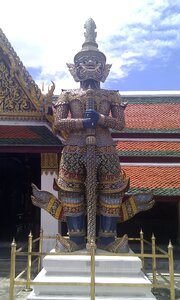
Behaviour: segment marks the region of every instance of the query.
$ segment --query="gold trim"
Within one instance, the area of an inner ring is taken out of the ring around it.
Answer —
[[[133,198],[134,197],[130,197],[129,202],[130,202],[133,213],[136,214],[138,210],[137,211],[137,207]]]
[[[114,209],[115,208],[119,208],[121,204],[120,203],[116,204],[105,204],[105,203],[101,201],[100,204],[101,207],[110,208]]]
[[[60,215],[62,211],[62,204],[59,204],[59,205],[55,213],[55,218],[58,219],[59,219]]]
[[[49,108],[51,107],[53,94],[56,85],[52,82],[52,87],[49,89],[47,94],[45,96],[41,91],[41,90],[27,70],[14,50],[10,43],[1,29],[0,30],[0,71],[1,75],[0,84],[4,87],[0,92],[0,116],[1,114],[0,119],[4,119],[7,114],[7,118],[16,118],[19,120],[24,120],[23,117],[24,115],[27,120],[41,120],[45,119],[51,126],[53,122],[53,118],[49,112]],[[37,119],[37,112],[40,117]]]
[[[27,70],[14,50],[10,43],[1,29],[0,30],[0,47],[2,50],[2,57],[3,61],[6,61],[6,66],[9,61],[10,76],[15,78],[18,82],[20,86],[37,109],[39,109],[42,103],[42,102],[44,95],[43,96],[40,89],[38,86],[32,78],[28,71]],[[8,57],[8,62],[6,56]]]
[[[63,203],[63,207],[79,207],[83,206],[83,202],[77,204],[73,203],[72,204],[68,203],[64,202],[66,203]]]
[[[56,171],[57,173],[58,167],[58,154],[56,153],[41,153],[41,170],[44,171],[44,170],[47,171]]]
[[[50,199],[48,204],[47,207],[48,213],[50,211],[56,200],[55,196],[52,196]]]
[[[128,213],[127,209],[124,202],[123,204],[122,202],[122,209],[124,222],[126,220],[128,220],[129,216],[128,218]]]

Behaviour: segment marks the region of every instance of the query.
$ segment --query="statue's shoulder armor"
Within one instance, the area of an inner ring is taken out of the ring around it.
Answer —
[[[68,102],[68,93],[66,93],[66,90],[62,90],[60,95],[59,96],[57,102],[53,105],[56,107],[63,104],[68,104],[69,100]]]
[[[116,105],[120,105],[121,103],[121,98],[120,94],[118,90],[111,90],[101,89],[96,91],[98,91],[98,97],[99,95],[102,100],[103,100],[103,99],[111,103],[112,106]]]
[[[84,94],[85,96],[85,91],[84,91],[80,89],[63,89],[60,94],[56,103],[55,106],[58,106],[64,104],[70,104],[71,101],[77,99],[81,98]]]
[[[118,90],[112,90],[100,89],[96,89],[98,90],[93,90],[91,94],[91,97],[95,99],[97,103],[99,103],[103,100],[110,102],[111,106],[118,105],[122,104],[121,103],[121,97]],[[79,89],[65,89],[67,90],[62,90],[62,91],[57,101],[54,106],[56,107],[57,106],[64,104],[70,104],[71,101],[75,100],[79,99],[77,100],[83,101],[87,99],[85,98],[89,98],[89,96],[85,90]]]

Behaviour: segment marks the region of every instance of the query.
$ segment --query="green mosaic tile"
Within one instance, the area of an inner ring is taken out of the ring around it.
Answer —
[[[180,103],[180,96],[160,96],[155,97],[151,96],[143,97],[144,96],[134,97],[133,96],[131,97],[121,96],[123,101],[128,101],[129,104],[175,104]]]
[[[155,188],[151,189],[147,188],[130,188],[127,194],[143,192],[146,192],[151,190],[153,193],[153,195],[158,196],[180,196],[180,188]]]
[[[142,156],[155,157],[153,156],[157,157],[161,157],[163,156],[168,157],[166,156],[171,157],[180,157],[180,150],[179,152],[177,151],[154,151],[150,150],[146,151],[140,150],[130,150],[125,151],[117,150],[118,155],[123,156],[131,156],[129,157],[136,156]]]
[[[163,134],[170,133],[180,133],[180,128],[173,128],[169,129],[165,128],[161,129],[154,128],[149,129],[139,128],[126,128],[124,129],[120,132],[119,133],[147,133],[152,133],[156,134],[165,133]],[[118,131],[114,131],[112,132],[118,133]]]

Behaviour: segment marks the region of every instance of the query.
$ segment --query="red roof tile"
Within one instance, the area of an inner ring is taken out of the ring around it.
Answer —
[[[5,146],[17,145],[18,146],[28,145],[33,146],[61,146],[62,144],[60,140],[45,126],[14,126],[15,125],[9,126],[1,125],[0,128],[0,144],[2,147]]]
[[[171,128],[179,128],[180,124],[180,103],[172,104],[167,103],[163,104],[128,104],[128,105],[125,111],[126,123],[126,127],[129,128],[142,128],[147,129],[154,128],[158,129]]]
[[[34,132],[29,128],[25,126],[0,126],[0,139],[6,139],[10,138],[14,139],[16,138],[25,139],[23,138],[38,139],[40,136],[35,132]]]
[[[167,151],[180,152],[180,142],[158,141],[118,141],[116,145],[116,149],[119,151]]]
[[[163,188],[161,189],[170,188],[176,188],[180,189],[180,167],[154,166],[123,166],[122,168],[130,178],[131,186],[131,188],[140,188],[138,189],[145,188],[156,189]]]

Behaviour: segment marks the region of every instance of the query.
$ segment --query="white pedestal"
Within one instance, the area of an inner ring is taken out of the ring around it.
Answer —
[[[28,296],[27,300],[48,300],[90,300],[90,288],[89,284],[91,280],[90,271],[90,255],[65,255],[53,256],[47,255],[43,260],[43,268],[34,280],[34,282],[42,282],[42,284],[35,286],[33,292]],[[96,285],[95,290],[96,300],[120,300],[125,299],[138,300],[143,299],[152,300],[156,299],[151,292],[150,282],[146,276],[141,271],[141,261],[138,257],[124,256],[107,256],[107,252],[98,250],[103,255],[95,257],[95,279]],[[145,284],[150,286],[140,287],[109,286],[108,283],[139,284]],[[51,281],[57,283],[57,285],[50,285]],[[85,285],[81,286],[77,283],[82,283]],[[70,285],[66,285],[66,283],[71,283]]]

